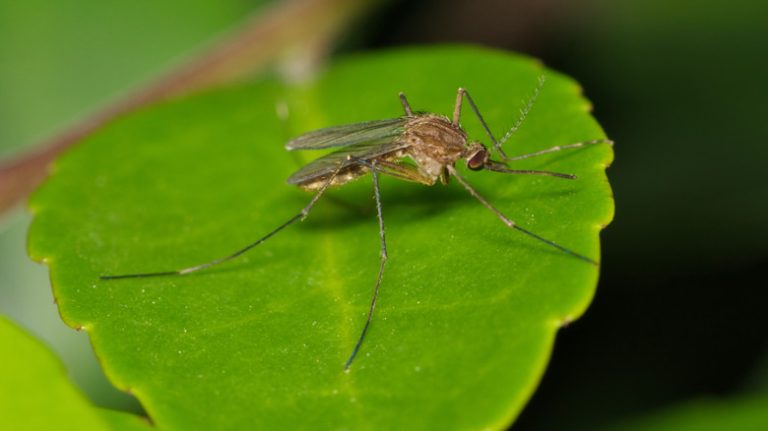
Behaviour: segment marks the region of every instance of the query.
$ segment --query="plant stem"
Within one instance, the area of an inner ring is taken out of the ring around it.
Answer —
[[[23,200],[46,176],[48,167],[58,154],[112,120],[141,106],[184,94],[203,88],[244,79],[272,64],[289,58],[305,68],[327,57],[334,42],[349,24],[376,4],[378,0],[292,0],[280,2],[258,12],[231,34],[215,42],[201,53],[137,90],[109,104],[42,143],[30,152],[0,164],[0,215]],[[297,68],[290,69],[294,74]]]

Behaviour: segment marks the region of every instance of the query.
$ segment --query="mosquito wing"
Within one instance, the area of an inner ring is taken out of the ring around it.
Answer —
[[[390,119],[373,121],[330,127],[308,132],[293,139],[286,143],[285,148],[290,151],[295,150],[320,149],[335,147],[344,147],[366,142],[370,142],[386,138],[392,139],[404,133],[405,118]]]
[[[341,164],[346,162],[350,163],[350,169],[358,169],[361,163],[355,163],[354,160],[362,160],[367,161],[396,152],[407,147],[407,143],[398,139],[386,138],[381,138],[377,140],[369,142],[359,143],[337,151],[317,159],[304,166],[288,178],[287,183],[295,185],[304,185],[329,175],[338,169]],[[344,173],[343,169],[340,174]]]

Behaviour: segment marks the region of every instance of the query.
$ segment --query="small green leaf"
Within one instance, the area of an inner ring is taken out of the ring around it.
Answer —
[[[369,176],[328,194],[303,223],[288,228],[239,259],[210,270],[183,277],[100,281],[100,275],[177,269],[224,256],[285,222],[307,204],[311,196],[283,182],[300,164],[283,146],[289,137],[314,128],[403,115],[397,94],[404,90],[414,109],[450,114],[458,86],[467,87],[497,137],[502,135],[515,121],[543,72],[548,79],[531,113],[505,148],[510,156],[603,136],[575,82],[524,57],[467,47],[402,50],[348,58],[335,64],[314,83],[288,87],[272,81],[215,91],[152,107],[113,123],[61,158],[54,167],[52,177],[32,199],[31,256],[47,262],[63,319],[88,331],[106,372],[118,387],[132,389],[160,429],[259,429],[458,429],[503,428],[516,416],[536,386],[545,367],[557,328],[583,313],[595,290],[598,268],[512,231],[457,185],[427,187],[383,177],[382,194],[390,257],[371,329],[350,372],[342,368],[364,323],[379,263],[379,240]],[[578,181],[461,170],[481,194],[525,228],[598,260],[598,231],[612,219],[613,203],[604,170],[612,158],[611,148],[601,145],[523,160],[514,166],[578,174]],[[472,138],[488,143],[479,123],[466,106],[461,122]],[[276,106],[289,109],[288,121],[277,120]]]
[[[69,380],[61,363],[45,346],[7,320],[4,316],[0,316],[0,408],[0,430],[75,430],[79,431],[134,430],[148,429],[142,420],[132,415],[94,408]]]

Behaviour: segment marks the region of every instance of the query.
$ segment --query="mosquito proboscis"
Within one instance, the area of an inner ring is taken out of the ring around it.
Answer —
[[[344,369],[348,370],[359,351],[371,323],[387,260],[387,248],[379,182],[380,174],[430,186],[440,182],[446,185],[450,177],[454,178],[475,198],[498,217],[505,225],[566,254],[596,266],[598,262],[520,226],[505,215],[475,190],[455,168],[456,162],[464,159],[469,170],[478,171],[483,169],[506,174],[539,175],[572,180],[577,178],[574,174],[537,170],[511,169],[506,163],[554,152],[599,144],[614,144],[610,139],[594,139],[549,148],[526,154],[509,157],[501,147],[518,129],[530,111],[544,83],[542,75],[532,95],[521,110],[519,118],[501,139],[496,139],[467,90],[458,88],[452,118],[430,113],[413,112],[405,94],[400,93],[399,98],[405,113],[402,117],[331,127],[308,132],[289,141],[284,147],[288,150],[315,150],[333,148],[341,148],[304,166],[288,178],[287,182],[315,193],[311,200],[301,211],[257,240],[227,256],[178,270],[101,276],[103,280],[185,275],[229,261],[257,246],[290,225],[305,218],[329,187],[342,185],[369,173],[372,177],[380,240],[380,264],[366,320],[352,351],[344,365]],[[500,160],[492,160],[489,148],[477,141],[470,141],[459,122],[464,101],[468,103],[482,126]]]

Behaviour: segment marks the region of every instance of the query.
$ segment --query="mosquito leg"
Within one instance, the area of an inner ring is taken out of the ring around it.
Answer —
[[[453,124],[458,126],[461,113],[461,107],[463,99],[466,99],[476,116],[479,120],[488,136],[492,142],[494,147],[498,150],[503,157],[505,157],[504,153],[501,151],[499,142],[497,141],[486,122],[482,116],[477,106],[467,90],[463,88],[458,88],[457,95],[453,116]]]
[[[450,174],[456,178],[468,192],[487,208],[493,212],[500,220],[510,228],[517,230],[533,238],[557,249],[569,255],[597,266],[599,266],[598,262],[583,255],[562,246],[550,240],[548,240],[536,234],[521,227],[514,222],[492,205],[473,188],[456,170],[453,166],[449,165],[447,167]]]
[[[506,158],[506,161],[512,161],[519,160],[559,151],[569,149],[581,148],[586,146],[600,144],[607,144],[611,146],[613,145],[613,141],[609,139],[595,139],[593,140],[583,141],[567,145],[557,146],[535,152]]]
[[[378,166],[376,162],[369,163],[365,161],[360,162],[368,166],[371,170],[373,180],[374,194],[376,203],[377,215],[379,226],[380,248],[380,265],[372,298],[366,321],[353,350],[345,364],[345,371],[348,370],[351,364],[355,358],[361,346],[371,322],[377,299],[383,275],[386,262],[388,258],[385,234],[385,227],[383,217],[378,176]]]
[[[453,120],[453,125],[459,125],[459,119],[461,111],[461,105],[463,98],[467,101],[484,128],[494,147],[504,161],[509,159],[502,149],[502,145],[512,134],[518,130],[531,109],[544,83],[545,79],[544,75],[539,77],[538,84],[533,94],[528,100],[526,104],[521,110],[520,115],[510,130],[503,136],[501,140],[497,140],[494,136],[486,122],[482,116],[476,104],[466,89],[460,87],[458,90],[456,102],[454,109]]]
[[[307,216],[312,208],[344,167],[348,167],[351,163],[347,160],[339,165],[339,166],[317,192],[307,206],[303,208],[300,212],[276,228],[254,242],[235,252],[227,256],[194,266],[174,271],[166,271],[158,272],[100,276],[100,279],[105,280],[136,278],[143,278],[161,276],[183,275],[209,268],[236,258],[265,241],[283,229],[297,221],[302,220]]]
[[[544,74],[538,78],[538,83],[533,93],[526,103],[520,111],[520,115],[514,124],[500,140],[496,140],[479,111],[475,103],[467,91],[463,88],[459,88],[455,105],[453,121],[454,125],[458,125],[461,109],[461,104],[464,96],[467,100],[492,142],[494,147],[501,157],[506,162],[518,160],[567,149],[580,148],[585,146],[604,143],[609,145],[613,145],[613,141],[606,139],[600,139],[578,142],[573,144],[558,146],[528,154],[518,156],[510,157],[503,151],[502,146],[520,127],[533,107],[546,80]]]
[[[406,116],[413,116],[414,114],[410,106],[405,94],[401,91],[399,94],[400,101],[406,114]]]
[[[460,87],[457,91],[457,94],[452,117],[452,124],[455,126],[459,126],[460,122],[462,103],[464,95],[469,95],[464,88]]]

